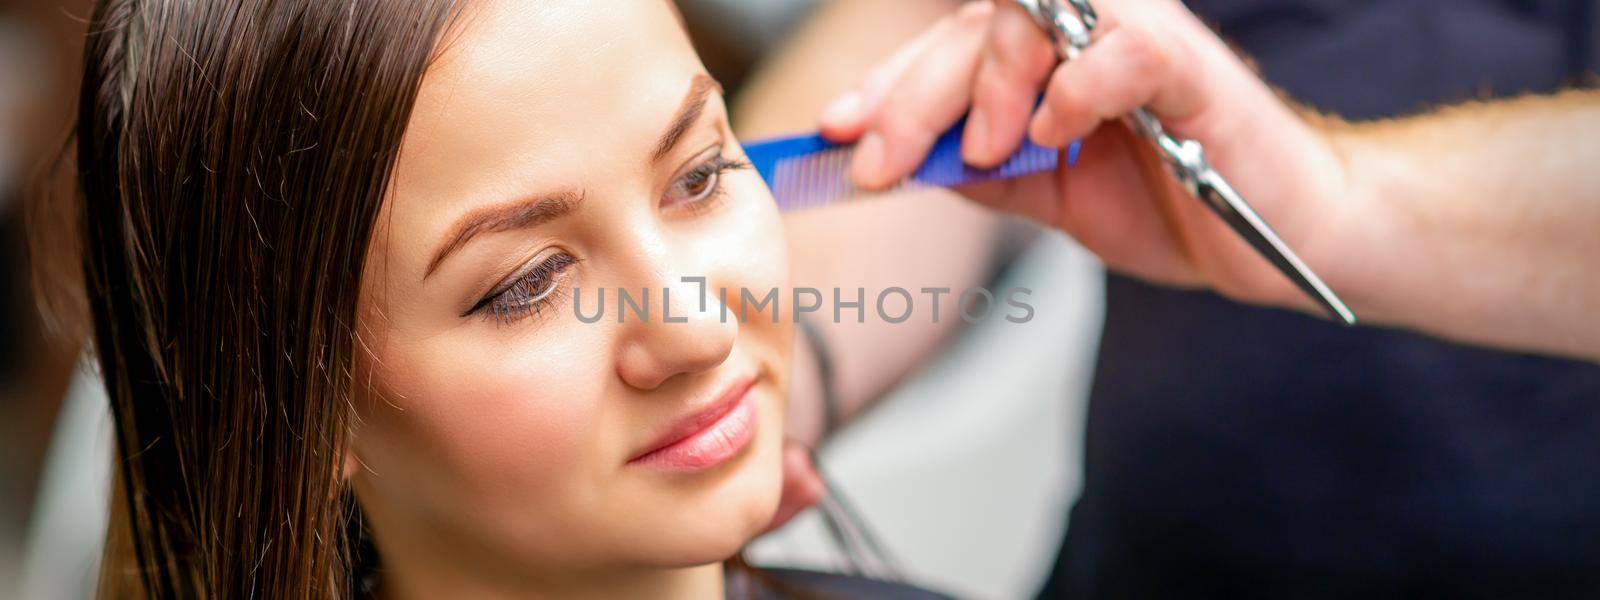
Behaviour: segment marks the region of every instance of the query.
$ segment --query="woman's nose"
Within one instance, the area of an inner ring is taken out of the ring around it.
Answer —
[[[726,310],[713,287],[700,278],[679,278],[632,299],[646,310],[638,311],[619,298],[624,335],[618,365],[620,377],[631,387],[647,390],[656,388],[675,375],[711,370],[723,363],[733,348],[739,325],[737,316]]]

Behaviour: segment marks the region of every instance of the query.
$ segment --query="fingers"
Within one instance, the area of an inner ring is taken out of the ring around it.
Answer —
[[[955,25],[955,16],[951,15],[941,19],[934,25],[898,50],[889,58],[869,71],[858,85],[830,103],[823,111],[820,121],[822,135],[834,141],[843,143],[854,142],[864,133],[870,118],[878,109],[884,98],[902,76],[922,55],[927,49],[947,36]]]
[[[973,105],[963,137],[963,159],[977,168],[996,166],[1012,155],[1019,147],[1039,90],[1059,60],[1048,37],[1027,12],[1012,2],[1004,2],[995,12],[974,88]]]
[[[1147,107],[1165,122],[1180,121],[1203,110],[1205,86],[1199,69],[1189,68],[1190,53],[1183,43],[1182,5],[1129,4],[1114,18],[1101,19],[1098,40],[1073,61],[1058,66],[1054,45],[1026,11],[1010,2],[973,2],[929,31],[875,70],[855,91],[836,101],[823,118],[824,134],[838,141],[857,141],[850,175],[860,187],[883,188],[909,175],[921,164],[935,140],[970,109],[962,151],[964,160],[975,167],[996,167],[1016,152],[1025,135],[1041,146],[1062,147],[1091,133],[1101,122],[1117,119],[1137,108]],[[1048,78],[1043,102],[1034,109],[1038,91]]]
[[[1199,76],[1184,67],[1184,54],[1176,37],[1146,28],[1123,26],[1108,31],[1077,59],[1061,66],[1051,78],[1042,104],[1028,127],[1028,135],[1037,145],[1059,147],[1090,134],[1101,122],[1118,118],[1140,107],[1146,107],[1164,120],[1181,120],[1197,112],[1203,102]]]
[[[968,3],[947,22],[940,34],[929,39],[909,63],[902,66],[893,59],[865,82],[854,100],[847,95],[836,107],[841,114],[853,112],[852,102],[861,104],[860,124],[843,117],[825,126],[837,134],[851,133],[854,127],[862,128],[851,170],[852,179],[865,188],[883,188],[910,174],[921,162],[935,140],[965,113],[970,103],[973,82],[994,8],[990,2]]]

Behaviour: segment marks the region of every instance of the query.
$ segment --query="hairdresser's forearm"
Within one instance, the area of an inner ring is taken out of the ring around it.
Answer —
[[[816,129],[822,108],[839,94],[857,85],[870,69],[930,25],[959,6],[963,0],[833,0],[818,3],[818,7],[778,49],[765,58],[740,91],[732,114],[740,136],[762,136]]]
[[[1401,325],[1463,342],[1600,360],[1600,142],[1600,92],[1570,92],[1562,95],[1459,107],[1416,118],[1331,129],[1329,134],[1346,157],[1355,193],[1333,236],[1319,247],[1333,283],[1367,321]]]
[[[795,286],[816,287],[828,293],[836,286],[852,295],[858,286],[874,294],[889,286],[977,286],[987,274],[1000,230],[1000,219],[943,193],[929,192],[865,203],[838,206],[788,218]],[[859,81],[868,69],[959,4],[957,0],[851,0],[824,3],[784,47],[765,63],[741,92],[734,110],[736,132],[746,139],[814,129],[824,104]],[[829,351],[839,418],[847,419],[866,408],[935,350],[960,321],[947,301],[938,326],[924,307],[917,310],[914,321],[896,325],[870,318],[866,324],[832,322],[831,314],[813,313]],[[788,431],[801,441],[815,445],[823,430],[816,367],[803,341],[798,346]],[[915,215],[918,227],[905,227],[906,215]]]

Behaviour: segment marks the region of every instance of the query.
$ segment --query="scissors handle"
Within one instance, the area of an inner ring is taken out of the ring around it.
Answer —
[[[1167,133],[1157,119],[1142,107],[1131,112],[1125,119],[1129,126],[1153,144],[1180,183],[1194,196],[1202,201],[1255,250],[1331,316],[1348,325],[1355,324],[1355,316],[1340,299],[1292,250],[1206,160],[1203,146],[1197,141],[1175,137]],[[1050,36],[1062,60],[1073,60],[1090,45],[1098,17],[1088,0],[1016,0]]]

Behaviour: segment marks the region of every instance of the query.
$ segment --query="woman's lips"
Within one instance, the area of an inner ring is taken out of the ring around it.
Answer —
[[[751,442],[756,432],[757,413],[752,391],[756,382],[753,378],[736,383],[712,405],[683,419],[646,452],[632,459],[628,463],[681,471],[696,471],[710,469],[730,459]]]

